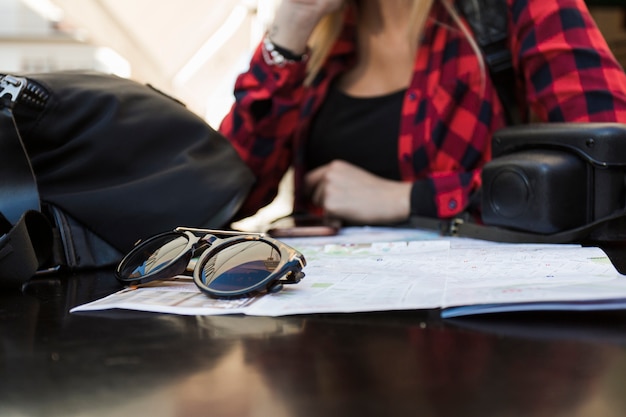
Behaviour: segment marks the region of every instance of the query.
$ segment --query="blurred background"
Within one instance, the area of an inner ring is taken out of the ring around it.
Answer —
[[[274,12],[275,0],[220,1],[210,0],[0,0],[0,71],[5,72],[34,72],[55,70],[88,68],[114,73],[151,84],[180,99],[216,127],[232,101],[232,88],[236,75],[246,68],[251,49],[257,44]]]
[[[178,0],[174,1],[158,0],[0,0],[0,73],[37,72],[70,69],[93,69],[116,74],[150,84],[179,99],[216,128],[232,103],[232,91],[235,77],[246,68],[252,50],[257,44],[272,19],[278,0]],[[616,57],[626,68],[626,0],[587,0],[588,5]],[[288,213],[292,204],[284,198],[259,215],[257,221],[262,222],[269,218]],[[256,228],[252,225],[243,228]]]

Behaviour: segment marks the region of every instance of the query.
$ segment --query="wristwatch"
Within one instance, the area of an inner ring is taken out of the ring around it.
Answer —
[[[306,53],[300,55],[277,45],[272,42],[268,35],[263,38],[262,47],[262,52],[264,60],[268,65],[284,66],[285,64],[298,63],[308,60],[308,54]]]

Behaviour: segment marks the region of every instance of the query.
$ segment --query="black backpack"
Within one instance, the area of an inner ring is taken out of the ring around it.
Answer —
[[[70,71],[18,76],[0,76],[0,286],[18,286],[40,269],[63,267],[72,269],[96,268],[117,263],[136,241],[180,226],[218,228],[226,226],[243,202],[254,180],[253,175],[225,138],[178,101],[149,86],[131,80],[97,72]]]

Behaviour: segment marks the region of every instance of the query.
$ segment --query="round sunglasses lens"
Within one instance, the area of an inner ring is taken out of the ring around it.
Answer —
[[[227,247],[215,253],[205,261],[200,272],[201,283],[209,290],[239,294],[257,289],[258,284],[262,282],[278,267],[280,260],[280,253],[274,246],[262,241],[244,241]]]
[[[178,257],[184,252],[188,244],[189,240],[185,235],[174,234],[160,236],[140,244],[124,261],[120,268],[120,276],[128,279],[135,278],[139,278],[153,274],[168,266]]]

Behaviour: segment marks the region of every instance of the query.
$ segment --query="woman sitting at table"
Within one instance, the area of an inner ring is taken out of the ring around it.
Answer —
[[[238,77],[235,87],[235,103],[219,127],[257,176],[257,182],[238,217],[249,216],[272,201],[289,166],[295,166],[295,209],[328,214],[354,224],[384,224],[402,222],[412,215],[448,218],[468,209],[473,193],[481,186],[480,169],[490,158],[490,141],[494,132],[506,125],[505,112],[476,41],[451,0],[282,0],[272,25],[253,55],[249,69]],[[517,79],[516,84],[524,120],[559,122],[626,122],[626,75],[612,54],[582,0],[502,0],[507,2],[508,42]]]

